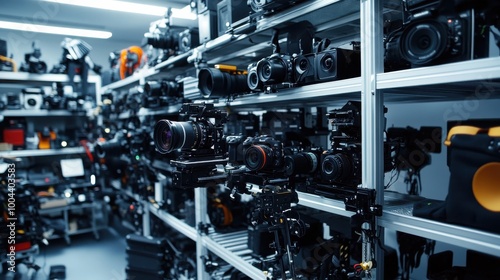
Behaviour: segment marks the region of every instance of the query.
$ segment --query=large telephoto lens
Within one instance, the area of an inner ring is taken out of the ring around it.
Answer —
[[[267,146],[263,145],[251,145],[245,152],[244,161],[247,168],[252,171],[257,171],[270,168],[273,163],[273,153],[271,148]]]
[[[351,161],[347,155],[340,153],[339,154],[329,155],[324,158],[322,164],[322,171],[324,178],[330,181],[338,182],[352,177],[353,175],[353,165]]]
[[[244,93],[249,91],[247,83],[247,75],[241,74],[233,74],[221,71],[219,69],[211,68],[205,68],[201,69],[198,75],[198,87],[203,97],[208,98],[222,98],[230,96],[233,94]]]
[[[158,151],[163,154],[172,152],[173,151],[179,149],[188,151],[194,149],[207,148],[211,146],[212,144],[209,137],[211,130],[208,123],[188,121],[184,122],[179,122],[167,120],[164,119],[157,122],[154,129],[154,139],[155,145]]]
[[[287,68],[286,63],[282,58],[278,57],[271,57],[266,59],[260,60],[257,64],[257,71],[259,78],[263,83],[268,84],[273,84],[285,82],[288,72]]]
[[[285,156],[284,160],[285,162],[285,173],[289,176],[300,174],[308,174],[312,173],[317,170],[319,160],[315,154],[310,152],[302,152],[291,155]]]

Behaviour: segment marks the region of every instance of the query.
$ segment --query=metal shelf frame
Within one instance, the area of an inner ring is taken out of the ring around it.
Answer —
[[[384,210],[382,217],[379,218],[379,225],[389,229],[400,231],[446,243],[500,257],[500,235],[487,232],[466,227],[454,225],[402,214],[389,210]]]
[[[161,209],[157,206],[149,202],[148,210],[157,217],[165,223],[178,231],[183,234],[195,242],[197,238],[197,234],[196,229],[188,225],[184,222],[176,217]]]

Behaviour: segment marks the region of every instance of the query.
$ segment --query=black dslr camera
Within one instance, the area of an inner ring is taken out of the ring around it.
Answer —
[[[408,68],[413,68],[467,60],[488,56],[489,40],[489,33],[483,31],[484,25],[473,9],[458,11],[455,6],[454,1],[434,0],[402,0],[404,20],[401,27],[388,33],[385,40],[386,53],[385,58],[385,68],[390,71]]]
[[[199,187],[202,182],[210,179],[217,164],[225,164],[227,161],[225,149],[225,141],[223,133],[223,125],[226,120],[226,113],[218,109],[215,109],[213,104],[207,104],[203,103],[197,104],[185,103],[180,110],[180,114],[195,119],[180,122],[163,119],[157,122],[154,129],[154,140],[157,151],[163,154],[170,153],[176,150],[181,150],[181,156],[176,160],[171,160],[171,165],[175,166],[176,170],[173,175],[173,186],[179,188],[188,188]],[[213,123],[210,119],[214,119]]]
[[[181,28],[171,25],[170,18],[170,14],[167,14],[165,18],[159,20],[151,23],[150,26],[149,32],[144,34],[143,45],[149,45],[156,49],[161,50],[158,57],[154,58],[156,64],[168,59],[169,57],[184,53],[199,45],[199,41],[198,30],[182,27]]]
[[[324,152],[321,156],[321,170],[320,179],[322,183],[348,186],[355,187],[361,183],[361,103],[357,101],[350,101],[340,109],[332,110],[328,115],[332,128],[330,139],[332,144],[330,149]]]
[[[271,137],[263,135],[264,136],[250,137],[243,142],[244,156],[244,162],[247,168],[251,171],[258,172],[271,173],[276,172],[281,170],[283,166],[283,144]]]
[[[302,85],[328,81],[359,77],[361,74],[361,59],[359,45],[357,42],[353,42],[353,50],[330,47],[330,40],[324,39],[317,45],[314,53],[302,54],[295,57],[294,62],[293,82],[299,85]]]

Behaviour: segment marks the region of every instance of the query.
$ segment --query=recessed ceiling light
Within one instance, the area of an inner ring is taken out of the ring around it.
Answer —
[[[53,34],[73,36],[84,37],[96,38],[103,39],[107,39],[111,37],[113,33],[106,31],[93,30],[87,29],[73,28],[54,26],[33,24],[14,22],[0,21],[0,28],[6,29],[17,30],[28,32],[44,33]]]
[[[92,8],[109,10],[114,11],[132,13],[142,14],[156,16],[165,16],[165,15],[169,7],[151,5],[128,2],[124,1],[110,0],[44,0],[44,1],[53,3],[73,5]],[[196,15],[191,12],[191,8],[188,4],[187,6],[181,9],[172,8],[172,17],[187,19],[196,19]]]

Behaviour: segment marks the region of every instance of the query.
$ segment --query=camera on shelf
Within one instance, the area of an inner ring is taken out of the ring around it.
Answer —
[[[142,106],[146,108],[156,108],[168,105],[174,103],[183,96],[183,90],[182,83],[174,81],[161,80],[163,81],[149,81],[145,83],[143,87],[144,93],[143,101]]]
[[[198,87],[201,93],[204,98],[228,98],[237,94],[249,92],[249,88],[247,84],[247,72],[243,70],[238,70],[235,66],[227,65],[215,65],[215,68],[201,68],[198,75]]]
[[[184,53],[199,45],[199,41],[198,30],[184,27],[175,27],[171,25],[170,10],[165,18],[155,21],[150,24],[149,32],[144,34],[144,43],[149,45],[156,49],[164,50],[156,59],[156,64],[167,59],[171,56],[173,56]]]
[[[394,154],[395,160],[395,167],[399,170],[407,170],[413,173],[417,173],[424,167],[431,163],[431,159],[429,153],[441,153],[441,141],[442,131],[441,127],[422,127],[418,129],[409,126],[407,127],[392,127],[387,129],[387,138],[396,149]],[[413,159],[418,157],[418,160]]]
[[[223,133],[223,127],[226,117],[226,113],[218,109],[214,109],[214,104],[206,104],[204,103],[196,104],[187,103],[182,105],[179,114],[188,116],[195,120],[183,121],[172,121],[165,119],[159,120],[156,124],[154,130],[154,141],[157,151],[163,154],[170,153],[176,150],[181,150],[181,156],[176,160],[171,160],[171,165],[175,166],[176,170],[173,175],[173,186],[179,188],[186,188],[199,187],[202,181],[213,175],[213,171],[217,164],[224,164],[228,161],[225,157],[225,141]]]
[[[271,173],[279,171],[283,168],[283,144],[271,137],[263,135],[264,136],[250,137],[243,142],[244,156],[244,162],[246,166],[250,171],[257,172]]]
[[[285,84],[289,84],[293,83],[293,61],[291,56],[286,54],[275,53],[270,56],[266,58],[260,60],[256,65],[256,72],[260,82],[265,86],[274,85]],[[251,84],[253,87],[254,83]]]
[[[328,115],[332,128],[330,139],[332,147],[321,154],[321,169],[320,180],[321,184],[350,187],[357,187],[361,182],[361,103],[358,101],[349,101],[341,108],[330,111]],[[388,171],[392,169],[392,165],[390,159],[390,150],[385,146],[384,153],[384,171]]]
[[[94,151],[98,158],[102,159],[115,157],[119,157],[123,154],[128,153],[129,149],[129,142],[127,136],[127,130],[120,130],[115,134],[114,138],[108,141],[104,142],[97,142],[94,147]]]
[[[140,156],[145,155],[154,148],[146,128],[140,128],[138,129],[123,129],[118,131],[111,140],[104,142],[97,142],[94,147],[95,154],[98,158],[103,159],[118,158],[123,155],[133,159],[140,159]]]
[[[303,175],[313,175],[317,173],[320,169],[321,158],[323,153],[323,149],[314,147],[309,149],[305,150],[294,151],[284,157],[285,172],[288,176]]]
[[[43,61],[40,58],[42,54],[38,42],[34,41],[32,44],[32,49],[33,49],[32,53],[29,53],[25,54],[25,62],[21,64],[19,70],[23,72],[26,72],[40,74],[47,73],[47,64]]]
[[[316,53],[298,55],[294,59],[294,76],[293,74],[294,83],[301,85],[351,78],[360,76],[361,72],[361,60],[359,46],[359,42],[352,42],[353,50],[347,49],[335,48],[330,46],[330,40],[324,39],[316,47]]]
[[[326,150],[322,155],[321,160],[321,180],[323,183],[340,185],[355,187],[361,183],[361,103],[357,101],[350,101],[340,109],[331,110],[328,115],[332,128],[330,139],[331,141],[331,149]]]
[[[24,103],[24,109],[33,110],[38,110],[42,108],[45,93],[42,88],[26,88],[22,90],[22,91]]]
[[[66,109],[67,105],[67,97],[73,95],[73,88],[68,85],[65,86],[61,83],[54,83],[49,93],[45,95],[44,100],[44,109],[53,110],[57,110]]]
[[[489,40],[489,34],[481,31],[483,27],[478,18],[474,9],[458,11],[455,6],[454,1],[433,0],[425,1],[402,1],[405,17],[401,27],[391,32],[386,36],[385,45],[386,49],[385,62],[386,70],[395,70],[433,65],[474,59],[488,56]]]

